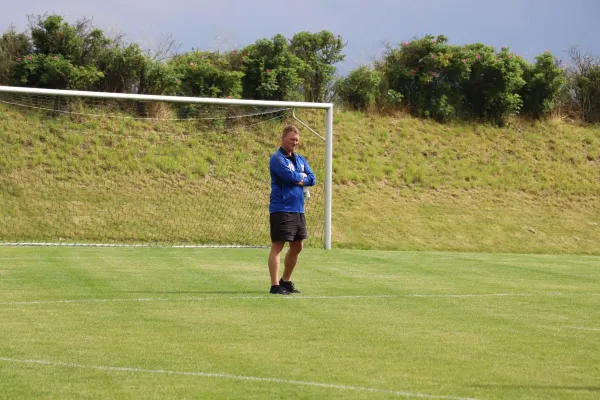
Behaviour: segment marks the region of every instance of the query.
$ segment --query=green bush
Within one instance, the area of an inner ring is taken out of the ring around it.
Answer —
[[[179,84],[178,94],[188,96],[216,98],[214,97],[232,97],[237,98],[241,97],[242,89],[242,81],[243,73],[235,70],[231,64],[228,56],[215,52],[205,52],[195,51],[174,57],[168,64],[169,69],[164,73],[171,72],[175,78],[175,82]]]
[[[60,15],[50,15],[48,16],[39,16],[30,18],[32,44],[33,44],[34,53],[42,55],[60,55],[66,60],[77,66],[92,66],[97,67],[98,61],[102,56],[107,47],[111,44],[111,40],[104,35],[103,31],[95,28],[91,26],[91,20],[83,19],[79,20],[73,25],[66,23]]]
[[[177,95],[178,93],[182,93],[181,84],[181,80],[183,75],[181,70],[175,68],[172,64],[148,59],[146,59],[146,63],[144,69],[145,82],[143,94],[170,95]]]
[[[341,52],[345,46],[340,36],[335,36],[329,31],[324,30],[318,33],[300,32],[294,35],[290,42],[290,48],[292,53],[304,62],[304,68],[300,73],[303,80],[302,90],[304,94],[305,101],[314,102],[323,102],[327,100],[328,91],[332,88],[333,79],[336,71],[334,64],[338,62],[343,61],[345,57]]]
[[[10,27],[8,31],[3,34],[0,38],[0,85],[5,85],[10,82],[14,73],[15,67],[19,59],[22,60],[25,55],[30,53],[31,49],[31,43],[28,37],[25,33],[17,33],[13,27]]]
[[[397,93],[401,95],[401,105],[410,112],[420,117],[429,117],[439,120],[447,120],[454,117],[461,108],[463,98],[460,84],[468,77],[469,65],[461,61],[464,57],[462,50],[448,45],[446,36],[441,35],[436,37],[430,36],[409,42],[402,42],[398,48],[389,47],[381,60],[376,63],[376,67],[381,73],[383,77],[382,86],[382,101],[386,101],[390,93]]]
[[[302,72],[306,69],[304,62],[292,53],[287,39],[281,35],[277,35],[271,39],[261,39],[242,50],[241,67],[244,74],[242,81],[243,85],[243,97],[251,99],[274,100],[302,100],[300,89]]]
[[[522,114],[535,118],[540,118],[550,113],[558,104],[560,94],[566,82],[565,72],[558,66],[556,61],[552,55],[548,52],[536,57],[536,63],[532,65],[529,64],[524,66],[524,76],[525,84],[522,88],[520,94],[523,100]]]
[[[401,106],[416,116],[432,118],[441,121],[445,121],[456,118],[464,118],[488,121],[501,125],[509,115],[519,112],[523,103],[519,92],[525,83],[523,76],[523,61],[503,48],[499,53],[492,47],[477,43],[464,46],[450,46],[445,36],[441,35],[436,37],[429,36],[409,42],[403,42],[397,47],[389,47],[383,57],[375,65],[382,75],[382,98],[387,96],[390,90],[402,96]]]
[[[473,44],[466,47],[468,54],[468,60],[471,64],[471,72],[468,81],[464,83],[465,100],[467,104],[467,110],[474,119],[491,122],[499,125],[503,125],[507,117],[520,111],[522,104],[522,100],[519,94],[520,89],[526,84],[523,75],[525,61],[510,53],[507,48],[498,53],[492,47],[481,44]]]
[[[143,53],[140,47],[136,44],[126,46],[116,43],[112,43],[98,56],[97,66],[104,76],[102,80],[98,82],[96,89],[102,91],[122,93],[132,93],[136,91],[136,87],[139,93],[149,93],[146,86],[154,84],[150,79],[145,79],[146,85],[143,84],[144,76],[147,71],[149,60]]]
[[[590,68],[583,74],[576,77],[575,84],[578,94],[578,98],[581,104],[584,120],[591,122],[600,122],[600,65],[595,65]]]
[[[571,102],[576,109],[583,120],[589,122],[600,122],[600,60],[588,53],[583,55],[576,47],[570,49],[570,54],[572,63],[568,72]]]
[[[354,109],[359,110],[368,110],[374,106],[378,98],[381,79],[378,71],[369,68],[365,66],[362,66],[349,73],[348,77],[338,82],[336,90],[338,98],[341,102]]]
[[[83,90],[94,86],[104,75],[93,66],[75,66],[68,60],[59,55],[51,55],[35,54],[33,55],[28,55],[23,58],[18,60],[13,77],[13,83],[17,85],[46,88],[62,89]]]

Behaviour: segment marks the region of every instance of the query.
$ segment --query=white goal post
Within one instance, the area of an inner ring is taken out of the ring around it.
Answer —
[[[326,111],[324,124],[325,129],[324,138],[324,171],[322,205],[323,203],[323,247],[331,250],[332,242],[331,224],[332,216],[332,184],[333,128],[333,103],[327,103],[249,100],[214,98],[203,98],[176,96],[146,95],[64,90],[30,88],[20,87],[0,86],[0,103],[10,104],[6,96],[18,96],[14,98],[25,98],[29,96],[47,99],[45,104],[50,104],[57,99],[86,99],[90,101],[126,101],[131,103],[142,102],[146,104],[153,102],[164,104],[182,104],[203,107],[215,106],[226,107],[231,106],[251,108],[258,110],[262,108],[278,109],[313,109]],[[271,153],[269,152],[263,156],[266,164]],[[268,219],[268,208],[265,212],[265,219]],[[304,127],[316,134],[308,125]],[[302,137],[313,134],[305,132]],[[309,164],[311,162],[310,155],[308,157]],[[3,173],[0,169],[0,179]],[[0,117],[3,112],[0,108]],[[1,237],[0,242],[4,242]],[[297,119],[294,114],[293,118]]]

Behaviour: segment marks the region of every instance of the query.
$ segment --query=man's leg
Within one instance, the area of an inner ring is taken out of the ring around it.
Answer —
[[[279,277],[280,255],[286,242],[280,241],[276,241],[272,243],[268,261],[269,270],[271,281],[271,285],[274,286],[279,284]]]
[[[296,241],[290,242],[290,245],[285,257],[284,264],[285,268],[284,269],[283,278],[282,276],[283,281],[290,281],[294,269],[297,263],[299,254],[302,250],[303,246],[303,240],[298,240]]]

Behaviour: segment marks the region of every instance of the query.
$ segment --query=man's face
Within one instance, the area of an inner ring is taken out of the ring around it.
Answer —
[[[289,132],[286,136],[282,138],[282,143],[281,147],[288,153],[292,153],[298,145],[299,143],[299,134],[294,132]]]

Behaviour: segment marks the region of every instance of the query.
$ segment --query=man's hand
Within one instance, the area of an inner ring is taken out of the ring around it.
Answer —
[[[300,181],[296,183],[299,184],[297,185],[303,186],[304,184],[303,180]],[[303,173],[301,173],[303,179],[307,177],[307,174]]]

